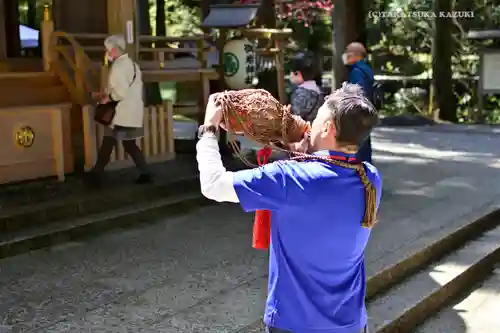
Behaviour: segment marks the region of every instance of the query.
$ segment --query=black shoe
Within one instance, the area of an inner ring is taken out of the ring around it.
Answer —
[[[142,174],[136,179],[135,183],[140,185],[141,184],[145,184],[152,183],[152,178],[151,174]]]

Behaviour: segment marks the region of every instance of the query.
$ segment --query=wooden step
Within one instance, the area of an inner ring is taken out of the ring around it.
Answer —
[[[69,92],[59,79],[59,78],[51,73],[43,72],[10,72],[6,73],[0,73],[0,91],[3,91],[0,95],[0,107],[12,107],[40,105],[56,104],[70,102],[71,100]]]
[[[48,72],[5,72],[0,74],[0,88],[19,87],[27,87],[25,86],[33,87],[61,85],[62,84],[58,77],[52,73]]]
[[[38,71],[43,72],[43,63],[41,58],[11,58],[6,60],[0,61],[0,72],[31,72]]]
[[[21,90],[10,91],[10,93],[4,93],[0,94],[0,105],[2,108],[9,107],[23,106],[44,105],[65,103],[70,101],[70,97],[69,93],[65,87],[61,85],[62,86],[51,86],[36,88],[30,88],[32,89],[25,88]]]

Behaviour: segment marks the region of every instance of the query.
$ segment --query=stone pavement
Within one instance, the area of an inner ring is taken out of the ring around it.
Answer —
[[[244,214],[237,205],[223,204],[200,209],[188,216],[165,218],[150,226],[119,231],[96,238],[85,240],[0,261],[0,313],[1,333],[37,332],[42,333],[79,332],[106,333],[149,333],[168,332],[233,333],[254,322],[261,316],[266,291],[267,261],[265,252],[250,249],[253,215]],[[370,276],[459,227],[497,207],[500,190],[500,136],[493,134],[478,134],[406,128],[378,128],[374,136],[376,162],[384,175],[384,190],[379,225],[375,228],[366,254],[367,272]]]
[[[500,270],[497,269],[491,277],[479,286],[469,295],[455,305],[443,311],[433,318],[425,323],[418,331],[418,333],[457,333],[461,332],[474,333],[493,333],[500,332],[500,318],[499,314],[500,304]],[[456,320],[457,315],[461,320]]]

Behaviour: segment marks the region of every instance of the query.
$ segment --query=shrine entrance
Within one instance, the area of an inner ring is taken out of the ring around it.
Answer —
[[[41,19],[43,8],[38,8],[37,1],[29,0],[22,2],[19,0],[0,0],[0,72],[19,71],[41,71],[41,53],[39,45],[39,32]]]

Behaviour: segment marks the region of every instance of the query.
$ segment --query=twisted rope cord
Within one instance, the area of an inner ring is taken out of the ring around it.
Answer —
[[[349,163],[331,159],[327,157],[304,154],[293,152],[296,156],[292,158],[292,160],[303,161],[313,160],[322,161],[334,165],[355,170],[360,178],[365,190],[365,210],[363,219],[361,225],[366,228],[372,228],[377,222],[377,218],[376,214],[377,210],[376,195],[376,190],[375,188],[368,178],[363,163]]]

